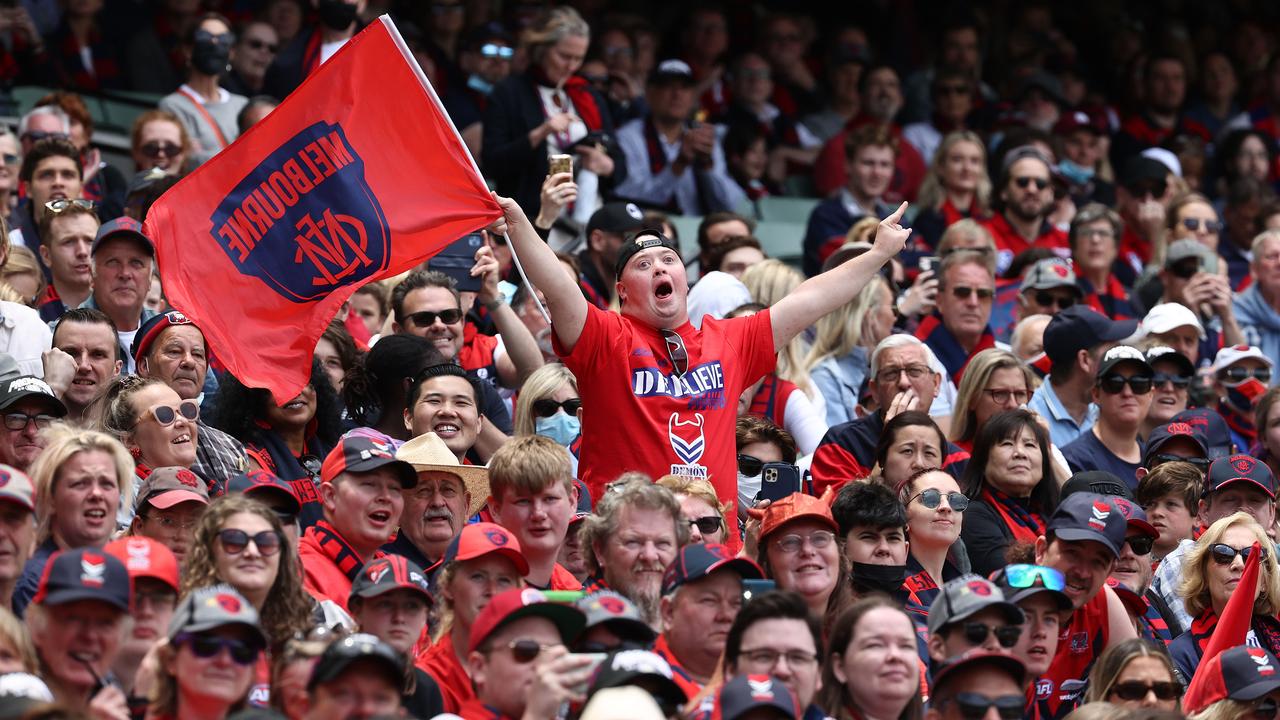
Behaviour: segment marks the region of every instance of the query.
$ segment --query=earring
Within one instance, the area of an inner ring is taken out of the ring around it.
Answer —
[[[141,451],[140,447],[136,446],[129,447],[129,452],[135,461],[140,460],[141,456]]]

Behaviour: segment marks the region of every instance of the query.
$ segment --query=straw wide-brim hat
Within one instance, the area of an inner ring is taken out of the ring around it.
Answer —
[[[490,493],[487,468],[480,466],[472,466],[459,463],[453,453],[434,432],[427,432],[404,443],[396,452],[396,458],[409,464],[419,473],[428,472],[442,472],[452,474],[460,478],[471,497],[467,512],[469,517],[477,513],[485,503]]]

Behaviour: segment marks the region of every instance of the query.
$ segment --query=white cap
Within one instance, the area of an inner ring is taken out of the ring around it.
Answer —
[[[1171,173],[1180,178],[1182,177],[1182,169],[1180,159],[1172,152],[1164,148],[1153,147],[1145,149],[1141,153],[1142,156],[1159,162],[1166,166]]]
[[[1236,345],[1221,348],[1216,355],[1211,369],[1215,372],[1228,367],[1243,359],[1255,358],[1261,361],[1268,367],[1273,367],[1274,363],[1270,358],[1266,357],[1258,347],[1245,345]]]
[[[46,683],[37,676],[23,672],[15,672],[0,675],[0,698],[22,698],[40,702],[53,702],[54,698]]]
[[[1199,319],[1193,311],[1181,303],[1170,302],[1158,304],[1151,309],[1142,321],[1140,327],[1140,332],[1142,336],[1167,333],[1179,327],[1191,326],[1197,329],[1200,340],[1204,340],[1206,336],[1204,328]]]

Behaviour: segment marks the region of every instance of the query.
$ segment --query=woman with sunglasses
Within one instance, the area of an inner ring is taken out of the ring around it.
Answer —
[[[201,164],[232,143],[239,135],[238,115],[249,101],[245,96],[229,92],[221,86],[221,77],[230,70],[230,58],[235,39],[229,19],[217,13],[206,13],[198,19],[183,39],[183,47],[189,54],[186,80],[178,89],[160,100],[157,106],[172,113],[180,119],[193,140],[195,165]]]
[[[690,530],[689,543],[724,544],[727,532],[727,528],[724,521],[725,507],[719,500],[712,485],[706,480],[684,476],[666,475],[656,481],[658,485],[665,487],[673,493],[680,504],[682,519],[688,523]]]
[[[1158,343],[1145,349],[1146,360],[1153,370],[1152,401],[1140,429],[1141,437],[1148,438],[1156,427],[1170,423],[1177,414],[1187,409],[1189,401],[1192,382],[1196,380],[1194,366],[1187,356],[1168,346]]]
[[[274,650],[298,633],[304,633],[311,629],[315,603],[302,587],[300,563],[295,546],[286,542],[281,519],[265,505],[243,494],[221,496],[210,503],[197,526],[192,548],[187,557],[182,594],[187,595],[197,589],[224,583],[234,587],[257,611],[268,648]]]
[[[1073,473],[1091,470],[1107,471],[1124,480],[1131,490],[1136,487],[1138,470],[1143,458],[1143,442],[1139,434],[1152,401],[1153,371],[1142,352],[1131,346],[1119,345],[1106,350],[1099,363],[1091,397],[1097,408],[1096,422],[1075,439],[1063,445],[1061,450]]]
[[[538,434],[546,437],[569,449],[581,434],[581,401],[573,373],[560,363],[549,363],[531,373],[522,386],[516,400],[513,422],[514,435],[521,436]],[[576,456],[573,467],[576,475]]]
[[[187,156],[192,146],[189,135],[179,118],[166,110],[157,109],[141,113],[134,122],[131,133],[131,154],[138,173],[158,168],[168,175],[177,176],[184,173]]]
[[[1029,367],[1008,351],[992,348],[978,353],[967,364],[957,392],[950,428],[951,442],[970,453],[979,430],[997,413],[1016,409],[1026,404],[1037,384]]]
[[[1143,638],[1133,638],[1107,648],[1094,666],[1085,698],[1086,702],[1103,701],[1131,710],[1149,709],[1179,712],[1183,689],[1176,679],[1172,660],[1167,649],[1162,645]]]
[[[306,480],[318,487],[322,461],[341,435],[340,402],[319,362],[313,359],[310,380],[296,397],[278,406],[267,389],[247,387],[231,374],[224,376],[216,399],[217,416],[213,424],[244,443],[252,468],[268,470],[288,482]],[[320,519],[323,515],[317,493],[298,493],[304,499],[299,517],[300,527],[303,531]]]
[[[913,595],[908,607],[927,618],[928,610],[944,582],[968,572],[968,559],[962,544],[953,553],[953,549],[960,537],[965,512],[970,502],[960,490],[959,484],[953,476],[939,469],[926,469],[915,473],[900,487],[899,497],[906,509],[909,550],[904,587]]]
[[[122,375],[113,379],[105,390],[101,405],[100,426],[124,444],[135,461],[133,488],[135,492],[152,470],[159,467],[180,467],[189,469],[195,463],[200,411],[199,404],[193,400],[184,400],[162,380]],[[133,507],[122,507],[117,520],[123,525],[132,521]]]
[[[978,432],[961,484],[964,493],[970,500],[961,534],[974,572],[985,576],[1006,565],[1005,554],[1011,544],[1032,544],[1045,533],[1047,518],[1058,505],[1058,485],[1053,476],[1049,437],[1033,413],[1019,409],[995,414]]]
[[[873,595],[855,602],[835,621],[830,634],[830,653],[823,663],[821,689],[815,703],[837,720],[919,720],[922,716],[921,680],[924,673],[917,650],[915,626],[902,608],[883,595]]]
[[[267,640],[260,626],[258,613],[248,601],[229,585],[216,585],[194,590],[179,603],[169,628],[168,642],[159,646],[155,690],[147,715],[150,720],[165,720],[180,718],[222,719],[244,707],[255,678],[255,670],[261,663]]]
[[[871,352],[877,344],[892,332],[895,318],[893,293],[882,276],[876,274],[852,300],[819,320],[816,325],[816,336],[804,363],[804,370],[808,373],[818,395],[825,399],[827,425],[832,426],[854,419],[853,409],[858,403],[859,393],[868,372]]]
[[[1213,523],[1198,539],[1183,563],[1179,590],[1187,612],[1193,619],[1190,629],[1173,640],[1169,647],[1179,681],[1185,687],[1194,674],[1220,616],[1232,594],[1243,589],[1238,587],[1245,565],[1254,543],[1259,543],[1262,554],[1257,585],[1253,590],[1255,600],[1251,630],[1261,646],[1273,654],[1280,652],[1280,620],[1275,619],[1280,607],[1280,567],[1277,562],[1274,542],[1253,518],[1244,512],[1237,512]]]

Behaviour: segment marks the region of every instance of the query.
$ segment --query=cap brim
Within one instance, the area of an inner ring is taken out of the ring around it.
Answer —
[[[246,628],[252,632],[256,638],[260,640],[265,648],[268,640],[264,632],[259,625],[238,620],[229,621],[194,623],[185,625],[181,628],[181,632],[195,633],[204,632],[223,627],[229,627],[234,626]]]
[[[1049,593],[1051,598],[1055,601],[1060,611],[1068,611],[1074,608],[1073,602],[1065,593],[1051,588],[1040,586],[1030,588],[1019,589],[1008,598],[1010,602],[1017,604],[1027,599],[1043,593]]]
[[[1070,541],[1093,541],[1098,542],[1111,551],[1114,556],[1118,557],[1120,553],[1119,548],[1109,539],[1101,533],[1095,531],[1076,528],[1064,528],[1060,529],[1051,529],[1052,534],[1057,538]]]
[[[1129,527],[1137,529],[1150,537],[1154,539],[1159,539],[1160,535],[1159,531],[1153,525],[1146,521],[1137,518],[1133,518],[1126,521]]]
[[[257,496],[269,494],[276,496],[285,500],[289,505],[294,515],[298,514],[301,510],[301,504],[294,493],[282,487],[268,484],[258,484],[245,489],[242,493],[247,496]]]
[[[1251,701],[1262,697],[1280,688],[1280,676],[1258,681],[1245,686],[1229,693],[1228,699]]]
[[[92,600],[101,602],[124,612],[129,612],[129,604],[127,599],[123,602],[100,589],[95,589],[80,587],[74,587],[50,592],[43,597],[41,604],[45,606],[55,606],[83,600]]]
[[[1003,613],[1008,623],[1022,625],[1027,619],[1020,607],[1008,600],[997,600],[978,607],[969,612],[952,616],[948,621],[948,625],[965,620],[981,612],[991,609],[995,609]]]
[[[158,509],[168,509],[181,503],[194,501],[204,505],[209,503],[208,499],[192,491],[175,489],[158,493],[148,497],[145,502]]]
[[[68,412],[66,407],[58,398],[42,392],[27,390],[18,393],[7,398],[5,403],[0,408],[0,410],[6,410],[18,402],[33,397],[41,399],[54,412],[50,413],[58,417],[64,417]]]
[[[376,597],[398,590],[411,590],[419,593],[426,598],[429,606],[434,606],[435,603],[434,598],[428,590],[419,586],[411,584],[377,584],[366,587],[360,591],[351,593],[351,597],[358,597],[364,599]]]
[[[460,554],[450,562],[464,562],[480,558],[492,554],[504,555],[514,563],[521,576],[527,575],[530,569],[527,558],[518,550],[508,545],[499,547],[490,547],[481,552],[467,555]],[[442,558],[425,570],[429,572],[434,572],[443,567],[446,558]]]
[[[587,622],[584,626],[584,631],[599,626],[604,626],[608,628],[616,635],[625,640],[629,639],[642,640],[646,642],[651,642],[657,638],[658,634],[651,626],[641,620],[627,617],[609,616],[594,622]]]
[[[642,680],[651,681],[641,687],[661,701],[668,707],[679,707],[688,702],[689,696],[674,680],[659,673],[651,672],[622,672],[612,676],[610,684],[606,687],[593,688],[593,692],[610,688],[632,685],[638,685],[637,681]]]
[[[16,505],[30,512],[35,512],[34,504],[29,500],[24,497],[15,494],[0,492],[0,502],[5,502]]]
[[[307,686],[309,691],[316,686],[330,682],[339,677],[353,664],[360,661],[370,660],[382,666],[394,686],[398,687],[404,682],[403,669],[394,659],[378,653],[344,655],[330,659],[328,663],[317,663]]]
[[[1271,498],[1275,500],[1275,492],[1258,482],[1249,478],[1237,477],[1228,480],[1212,488],[1207,488],[1206,495],[1212,492],[1216,492],[1230,485],[1237,483],[1248,483],[1256,487],[1261,490]]]
[[[386,457],[371,457],[349,465],[345,468],[345,472],[369,472],[384,467],[391,467],[396,473],[404,489],[411,489],[417,485],[417,474],[412,465],[404,461]]]
[[[1109,332],[1103,333],[1101,337],[1102,341],[1119,341],[1131,337],[1137,330],[1140,321],[1136,319],[1122,320],[1112,321],[1109,327]]]

